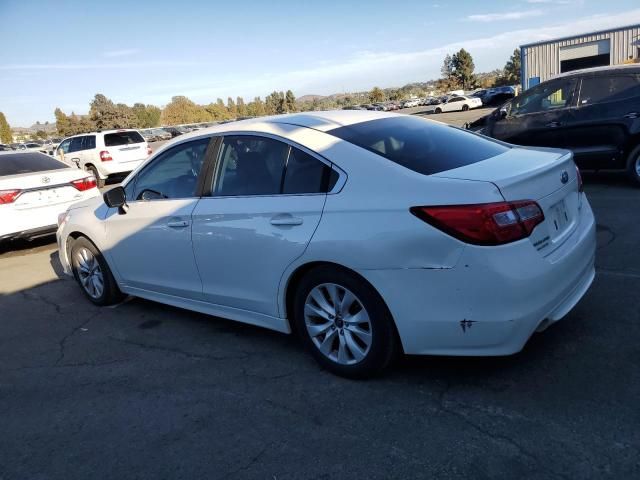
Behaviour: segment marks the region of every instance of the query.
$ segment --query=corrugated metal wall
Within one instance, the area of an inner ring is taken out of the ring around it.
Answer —
[[[614,30],[593,35],[587,35],[564,40],[524,47],[522,61],[524,65],[524,72],[526,77],[523,81],[525,88],[528,78],[539,77],[541,82],[546,80],[560,73],[560,61],[559,57],[560,47],[585,43],[606,39],[610,39],[611,64],[623,64],[630,56],[638,60],[638,47],[632,43],[640,40],[640,25],[622,30]]]

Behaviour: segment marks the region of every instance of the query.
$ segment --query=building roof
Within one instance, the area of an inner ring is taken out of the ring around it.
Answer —
[[[587,32],[570,36],[562,37],[541,41],[524,44],[520,46],[521,49],[524,48],[558,42],[575,39],[587,36],[598,35],[602,34],[615,32],[623,30],[627,30],[635,28],[640,28],[640,24],[635,24],[613,28],[591,32]]]

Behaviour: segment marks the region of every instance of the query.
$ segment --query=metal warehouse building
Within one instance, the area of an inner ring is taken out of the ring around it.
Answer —
[[[563,72],[592,67],[629,63],[640,62],[640,25],[633,25],[619,28],[524,45],[521,46],[521,68],[522,88],[526,89]]]

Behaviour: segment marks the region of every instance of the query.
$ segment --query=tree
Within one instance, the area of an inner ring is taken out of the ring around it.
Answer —
[[[516,84],[520,84],[521,80],[521,63],[520,50],[516,48],[513,53],[509,60],[506,64],[504,68],[504,77],[507,83],[512,85]]]
[[[287,90],[285,95],[285,99],[286,111],[289,112],[295,112],[296,110],[296,100],[294,95],[292,91],[291,90]]]
[[[264,116],[266,114],[264,102],[262,101],[260,97],[255,97],[254,100],[247,105],[247,115],[254,117]]]
[[[449,80],[449,81],[453,78],[454,74],[454,67],[452,55],[448,54],[444,57],[443,65],[441,68],[441,75],[444,80]]]
[[[59,135],[63,136],[67,136],[68,134],[67,132],[69,128],[70,121],[66,114],[62,112],[60,108],[55,108],[54,115],[56,119],[56,128]]]
[[[174,96],[169,104],[167,104],[162,112],[161,120],[163,124],[170,125],[203,122],[213,119],[211,115],[204,107],[196,104],[185,96]]]
[[[126,119],[121,118],[123,111],[117,107],[112,101],[102,94],[96,94],[90,104],[90,108],[89,115],[90,119],[95,125],[97,129],[101,130],[128,127],[124,123]]]
[[[381,102],[385,100],[385,95],[383,91],[378,87],[377,86],[373,88],[369,94],[369,98],[370,102],[374,103]]]
[[[137,128],[149,128],[156,127],[160,125],[161,110],[157,107],[152,105],[145,105],[141,103],[135,103],[131,110],[132,110],[134,117],[134,123]]]
[[[237,116],[240,117],[246,117],[247,115],[247,108],[242,97],[238,96],[236,100]]]
[[[464,89],[472,87],[474,82],[474,73],[475,66],[472,57],[463,47],[460,51],[453,55],[452,60],[452,64],[454,71],[453,75],[455,76]]]
[[[227,103],[227,109],[229,114],[231,118],[237,118],[238,114],[236,105],[232,98],[228,96]]]
[[[13,142],[13,137],[10,126],[7,121],[4,113],[0,112],[0,142],[7,144]]]
[[[283,92],[277,92],[275,91],[266,97],[265,102],[265,107],[266,113],[271,115],[276,114],[282,114],[286,112],[286,105],[285,96]]]
[[[204,107],[211,117],[211,119],[219,121],[226,120],[230,118],[228,111],[223,102],[222,99],[218,98],[216,103],[211,103]]]

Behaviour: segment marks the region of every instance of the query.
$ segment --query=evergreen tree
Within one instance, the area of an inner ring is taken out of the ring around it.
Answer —
[[[4,113],[0,112],[0,142],[5,144],[12,143],[13,137],[10,126],[7,121]]]
[[[452,59],[452,63],[454,70],[454,75],[465,90],[466,89],[471,88],[475,81],[474,72],[475,66],[471,54],[463,48],[460,51],[453,55]]]
[[[285,95],[285,99],[286,111],[289,112],[295,112],[296,110],[296,100],[294,95],[292,91],[291,90],[287,90]]]

